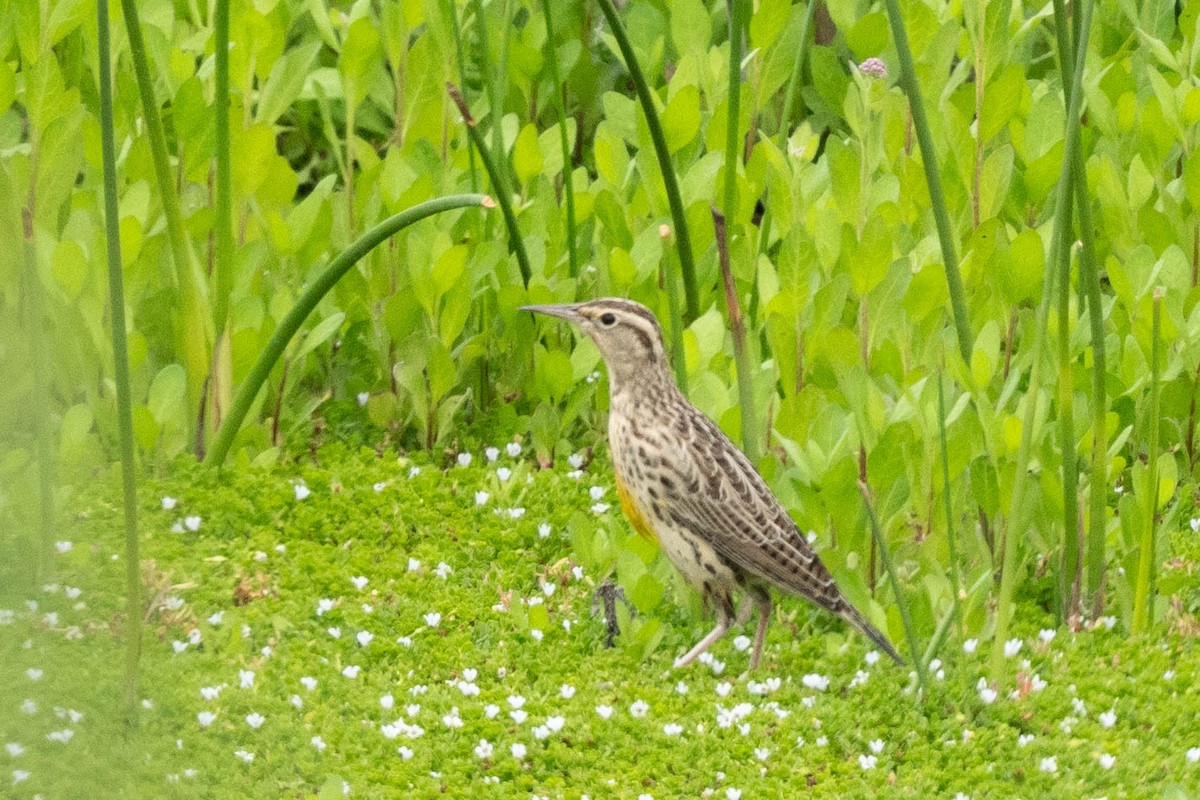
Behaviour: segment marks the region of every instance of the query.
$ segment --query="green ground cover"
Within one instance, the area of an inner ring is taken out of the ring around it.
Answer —
[[[646,797],[1183,798],[1200,795],[1200,652],[1181,626],[1131,639],[1112,618],[1080,634],[1056,629],[1035,575],[1018,609],[1006,680],[992,688],[983,683],[987,648],[950,634],[924,703],[917,698],[910,673],[870,654],[865,640],[793,599],[777,610],[762,669],[744,677],[746,640],[730,638],[714,647],[714,660],[676,672],[669,665],[709,624],[651,551],[629,544],[604,462],[538,467],[528,449],[433,464],[331,446],[304,463],[222,473],[187,466],[143,490],[142,540],[149,599],[138,729],[130,734],[122,716],[121,526],[115,481],[98,483],[72,499],[49,572],[33,587],[0,589],[0,737],[3,797]],[[611,572],[640,611],[610,650],[594,590]],[[1185,521],[1173,538],[1171,568],[1184,601],[1195,595],[1200,538]]]

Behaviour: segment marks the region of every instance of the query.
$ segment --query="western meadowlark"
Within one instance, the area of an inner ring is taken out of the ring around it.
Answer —
[[[674,664],[684,667],[727,633],[731,625],[746,623],[754,606],[760,612],[749,667],[758,666],[772,610],[771,587],[803,597],[856,627],[898,663],[902,661],[887,639],[849,603],[822,562],[747,458],[710,419],[687,401],[676,386],[664,352],[661,329],[654,315],[643,305],[624,299],[608,298],[578,304],[525,306],[522,310],[554,316],[580,326],[596,344],[608,368],[611,398],[608,432],[618,495],[623,510],[636,531],[657,541],[675,567],[716,612],[717,626]],[[733,595],[739,589],[745,597],[735,616]]]

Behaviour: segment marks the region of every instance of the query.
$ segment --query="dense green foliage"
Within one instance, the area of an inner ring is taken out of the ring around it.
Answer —
[[[713,648],[717,663],[672,671],[670,664],[709,624],[650,584],[670,578],[670,566],[644,549],[610,564],[611,548],[632,535],[616,510],[591,508],[614,496],[607,462],[542,471],[526,453],[447,468],[364,449],[325,448],[303,465],[225,474],[190,469],[148,487],[140,517],[150,602],[138,731],[120,725],[121,577],[123,556],[117,480],[96,485],[71,502],[72,521],[57,532],[72,548],[55,554],[44,584],[24,593],[0,588],[0,743],[21,745],[20,755],[0,753],[4,797],[341,797],[345,780],[351,798],[614,797],[737,797],[907,798],[1187,798],[1200,782],[1200,670],[1194,641],[1174,634],[1149,647],[1103,625],[1084,633],[1038,631],[1054,621],[1038,604],[1023,600],[1014,633],[1023,645],[1008,661],[1017,677],[992,694],[978,683],[986,668],[985,646],[970,654],[956,641],[933,666],[927,703],[917,700],[909,671],[867,657],[869,642],[798,600],[783,601],[758,674],[739,679],[749,653],[732,637]],[[616,576],[639,613],[611,651],[604,648],[605,624],[593,592],[608,574]],[[1180,559],[1200,555],[1192,536],[1178,540]],[[12,786],[12,769],[29,775]]]
[[[662,319],[689,397],[745,447],[854,601],[897,641],[918,641],[928,659],[972,637],[991,638],[994,688],[1012,686],[1003,641],[1038,611],[1077,630],[1111,613],[1125,632],[1195,631],[1200,598],[1189,580],[1192,561],[1171,562],[1171,543],[1195,505],[1196,392],[1200,390],[1200,158],[1194,153],[1200,116],[1200,3],[1112,2],[1071,6],[971,2],[830,0],[815,15],[788,0],[726,3],[697,0],[549,3],[532,0],[427,0],[326,7],[318,0],[125,1],[113,25],[116,169],[137,458],[144,474],[165,475],[184,453],[204,455],[273,335],[304,319],[232,440],[234,471],[292,462],[330,436],[439,458],[465,441],[520,439],[544,466],[600,443],[607,391],[594,346],[517,311],[519,305],[621,294],[647,303]],[[88,2],[22,2],[0,21],[0,239],[0,471],[0,579],[36,588],[73,494],[116,460],[118,420],[105,253],[96,21]],[[308,292],[379,222],[434,198],[489,191],[501,208],[454,210],[413,224],[365,255],[325,296]],[[572,540],[582,559],[609,567],[649,558],[636,538]],[[622,573],[625,591],[656,600],[664,579]],[[730,292],[722,275],[713,208],[724,211]],[[646,653],[656,639],[654,616],[633,625]],[[894,40],[906,29],[914,82]],[[318,302],[311,316],[292,312],[306,292]],[[897,588],[912,614],[902,625]]]

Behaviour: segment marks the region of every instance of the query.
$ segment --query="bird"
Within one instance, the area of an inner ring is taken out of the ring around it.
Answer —
[[[626,298],[602,298],[574,304],[524,305],[520,310],[562,319],[579,327],[596,345],[609,371],[610,403],[608,435],[617,493],[622,509],[635,531],[656,541],[684,580],[699,591],[707,607],[716,611],[716,626],[673,664],[685,668],[734,627],[747,623],[756,608],[759,616],[748,667],[753,671],[760,661],[773,607],[771,589],[800,596],[852,625],[900,665],[904,662],[889,641],[851,604],[804,535],[747,458],[712,420],[688,401],[677,386],[665,354],[661,325],[646,306]],[[733,611],[735,593],[743,597],[738,612]]]

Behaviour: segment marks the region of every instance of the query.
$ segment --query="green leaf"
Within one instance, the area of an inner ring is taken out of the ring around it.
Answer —
[[[888,45],[890,38],[888,21],[885,12],[874,12],[862,16],[846,33],[846,42],[853,52],[855,57],[859,61],[881,54]]]
[[[662,125],[669,152],[675,153],[694,139],[699,131],[701,122],[699,89],[694,85],[687,85],[675,93],[662,114]]]
[[[514,144],[512,162],[518,178],[522,184],[527,185],[530,181],[541,173],[543,168],[543,160],[538,140],[537,128],[531,123],[524,126],[518,135]]]
[[[1025,90],[1024,68],[1015,64],[1007,67],[992,81],[985,87],[979,132],[979,140],[984,143],[988,142],[1002,130],[1018,112]]]
[[[675,0],[670,5],[670,32],[672,41],[681,55],[691,55],[698,58],[708,50],[712,35],[711,20],[707,9],[701,0]]]
[[[161,369],[154,378],[149,388],[147,406],[155,421],[161,426],[180,415],[183,410],[186,399],[187,376],[183,367],[177,364],[169,364]]]
[[[664,592],[664,587],[661,582],[650,573],[646,573],[639,578],[630,593],[630,599],[640,612],[647,614],[653,611],[659,602]]]
[[[274,124],[287,111],[298,98],[311,71],[322,46],[320,42],[309,42],[288,51],[274,64],[260,92],[254,120],[261,123]]]
[[[345,319],[345,312],[338,311],[324,319],[307,332],[293,358],[298,361],[323,344],[337,333]]]
[[[77,404],[68,409],[63,416],[59,433],[60,439],[59,443],[60,457],[68,461],[73,460],[82,450],[92,429],[94,421],[92,410],[87,404]]]
[[[85,284],[89,270],[87,257],[80,245],[72,240],[62,240],[56,244],[51,260],[51,269],[56,283],[69,300],[75,300],[80,294]]]

